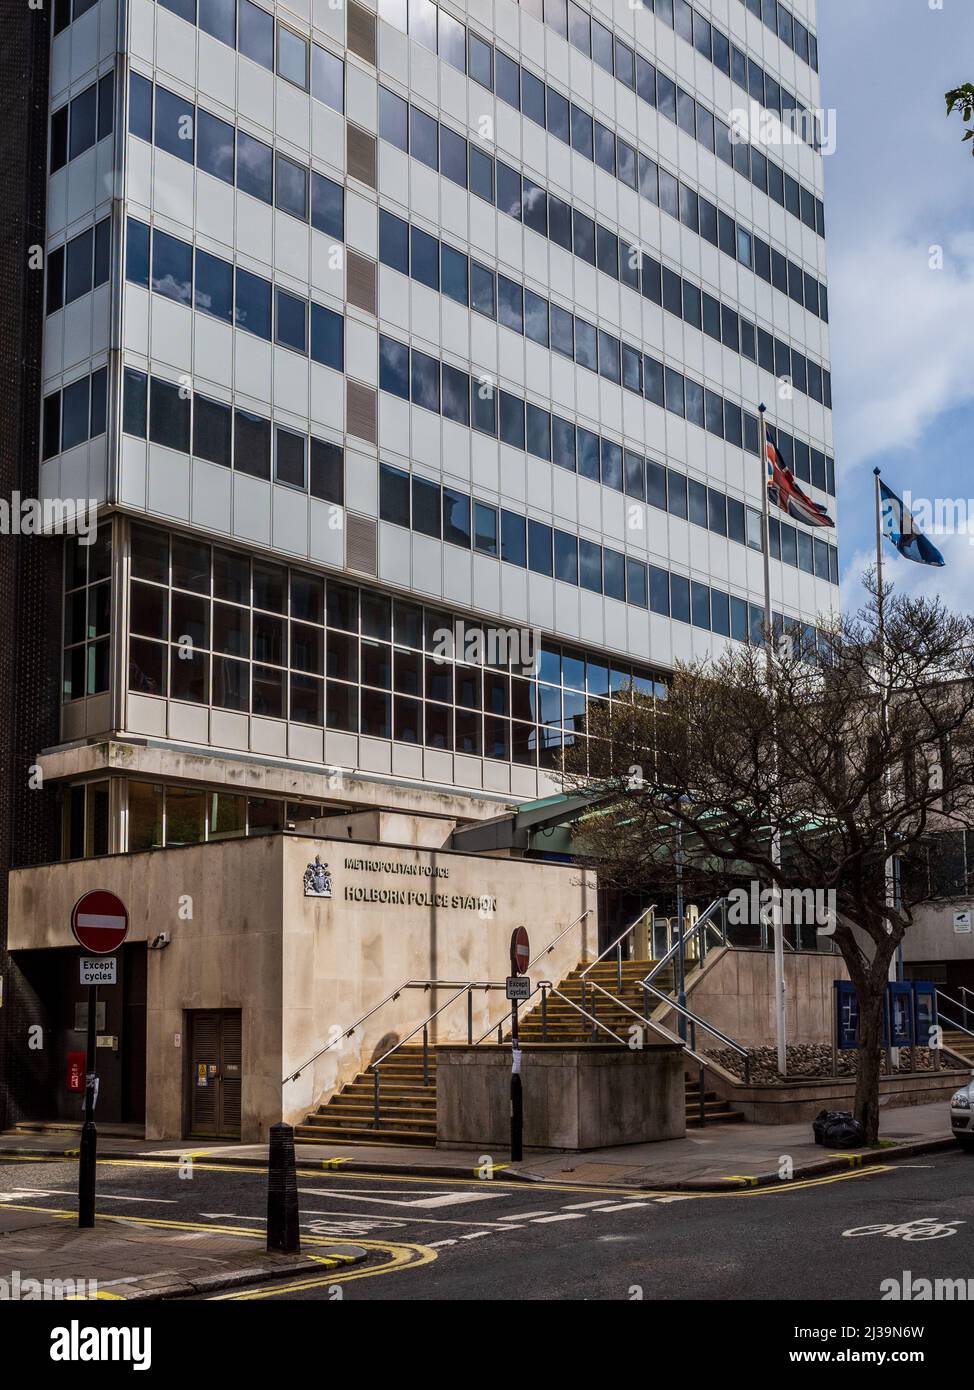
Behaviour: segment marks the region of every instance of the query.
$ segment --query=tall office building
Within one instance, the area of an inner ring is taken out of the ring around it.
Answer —
[[[777,449],[805,492],[835,516],[822,161],[813,119],[820,87],[813,0],[521,0],[378,0],[153,0],[55,0],[50,44],[45,305],[38,456],[40,498],[98,502],[98,535],[63,539],[62,629],[43,633],[55,655],[35,694],[50,702],[59,658],[59,726],[38,752],[46,811],[66,861],[256,835],[334,809],[417,809],[457,820],[549,794],[562,746],[585,739],[587,702],[663,693],[673,663],[761,637],[764,603],[758,408],[764,401]],[[839,593],[835,531],[773,511],[771,581],[776,621],[809,639]],[[758,113],[800,113],[805,137],[778,138]],[[450,660],[433,644],[459,622],[465,628]],[[490,644],[499,634],[518,641],[506,657]]]

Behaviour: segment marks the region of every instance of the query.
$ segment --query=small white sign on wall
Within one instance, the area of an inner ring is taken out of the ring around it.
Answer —
[[[953,929],[955,934],[963,934],[972,932],[972,914],[970,910],[953,912]]]

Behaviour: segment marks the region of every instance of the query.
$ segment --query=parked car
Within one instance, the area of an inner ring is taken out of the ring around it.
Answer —
[[[958,1143],[965,1152],[974,1152],[974,1079],[967,1086],[957,1091],[951,1098],[950,1107],[952,1132]]]

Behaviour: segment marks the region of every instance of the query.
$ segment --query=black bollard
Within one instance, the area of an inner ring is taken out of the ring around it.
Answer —
[[[300,1248],[298,1201],[293,1127],[282,1122],[270,1127],[269,1136],[268,1191],[267,1208],[267,1250],[285,1253],[298,1253]]]

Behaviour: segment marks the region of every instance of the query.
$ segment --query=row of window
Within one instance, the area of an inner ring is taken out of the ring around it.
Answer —
[[[268,280],[135,219],[128,218],[126,238],[126,279],[131,283],[207,314],[306,356],[323,365],[342,372],[344,359],[344,321],[341,314],[275,286]]]
[[[133,72],[130,77],[129,132],[233,186],[311,225],[334,240],[344,240],[344,190],[341,185],[277,152],[269,146],[185,99]]]
[[[111,628],[111,525],[100,525],[92,544],[83,544],[78,540],[68,541],[65,548],[62,683],[62,698],[66,700],[97,694],[109,689],[109,639]]]
[[[262,416],[200,394],[191,394],[159,377],[148,378],[146,374],[127,366],[124,371],[123,433],[265,480],[273,480],[339,506],[344,504],[344,453],[340,445],[281,426]]]
[[[314,818],[326,812],[323,806],[229,793],[224,790],[172,786],[129,780],[127,785],[127,852],[132,853],[154,849],[280,832],[285,825]],[[71,787],[72,795],[83,788]],[[88,849],[89,855],[100,851]]]
[[[717,117],[593,19],[575,5],[570,3],[571,25],[566,17],[565,37],[640,96],[764,191],[812,230],[824,236],[824,208],[820,200],[760,150],[745,143],[731,147],[730,129]],[[382,0],[380,14],[456,67],[568,143],[567,99],[429,0]],[[344,64],[318,45],[309,42],[277,24],[277,73],[334,109],[343,111]],[[718,65],[749,94],[781,115],[796,102],[755,63],[725,40],[726,49],[718,43]],[[249,0],[240,0],[239,51],[274,72],[274,21]],[[236,46],[235,0],[200,0],[199,25],[231,46]],[[195,24],[197,0],[158,0],[161,4]],[[711,26],[699,16],[698,50],[702,51]],[[622,179],[628,156],[623,153],[617,162]],[[534,0],[544,4],[546,20],[553,0]],[[593,118],[573,106],[582,122]],[[553,12],[565,4],[565,0],[554,0]]]
[[[112,780],[125,811],[123,823],[125,830],[124,850],[131,853],[253,835],[276,833],[326,813],[321,804],[292,802],[266,797],[245,796],[220,789],[173,786],[118,778],[71,784],[64,799],[62,852],[68,860],[108,854],[112,816]]]
[[[582,653],[565,653],[570,664],[581,668],[582,690],[452,660],[329,629],[307,628],[265,615],[251,615],[244,609],[222,611],[214,604],[213,641],[244,653],[234,657],[203,646],[210,638],[206,600],[172,594],[168,624],[166,590],[131,581],[130,605],[138,623],[178,635],[175,641],[131,635],[129,642],[129,688],[137,692],[343,731],[500,758],[511,758],[511,737],[521,735],[522,762],[536,745],[530,728],[536,724],[583,731],[588,702],[600,698],[584,688],[587,663]],[[673,618],[745,642],[762,642],[763,611],[716,590],[672,576]],[[819,641],[814,629],[790,620],[779,621],[779,628],[797,635],[811,654]],[[267,651],[282,664],[273,666],[261,657]]]
[[[687,133],[755,183],[813,231],[824,236],[824,207],[814,193],[789,175],[763,151],[744,143],[732,151],[730,131],[720,118],[578,6],[564,0],[530,0],[533,5],[544,8],[544,18],[576,47]],[[464,44],[464,26],[428,0],[381,0],[380,14],[425,46],[565,142],[569,144],[568,99],[498,48],[469,30]],[[696,14],[696,30],[683,35],[756,101],[786,119],[794,109],[803,114],[799,102],[721,34],[715,59],[712,26],[702,15]],[[809,113],[800,128],[807,127],[817,147],[817,121]],[[693,13],[683,0],[677,0],[680,26]],[[574,106],[578,119],[591,125],[591,115]],[[586,154],[585,140],[575,147]],[[565,28],[552,20],[562,17]],[[603,152],[609,141],[602,136]]]
[[[53,35],[57,35],[97,4],[99,0],[54,0],[53,7]]]
[[[110,72],[84,90],[76,97],[53,112],[51,120],[50,169],[52,174],[112,133],[114,118],[114,73]]]
[[[46,313],[50,314],[77,300],[109,280],[111,259],[111,218],[106,218],[49,253],[47,264]]]
[[[642,251],[498,159],[483,152],[474,144],[387,89],[379,88],[379,137],[566,249],[638,289],[638,262]],[[827,323],[828,299],[826,286],[702,197],[659,168],[656,163],[627,146],[624,181],[767,282],[780,284],[793,300]],[[622,142],[603,127],[611,144],[605,147],[613,152]]]
[[[274,564],[192,538],[134,525],[131,546],[129,687],[133,690],[345,731],[530,764],[550,762],[559,748],[583,732],[590,703],[602,699],[631,703],[635,694],[666,697],[662,673],[547,640],[525,660],[521,649],[467,643],[465,621],[455,614]],[[763,610],[682,580],[673,586],[672,603],[702,626],[706,599],[709,623],[743,641],[762,641]],[[813,651],[818,640],[814,628],[775,616],[776,630],[793,632]]]
[[[384,264],[593,371],[619,382],[623,358],[630,365],[636,391],[641,353],[593,325],[387,211],[380,208],[379,259]],[[642,294],[733,351],[756,363],[830,409],[831,405],[831,376],[827,370],[648,255],[644,255],[639,271]],[[605,352],[599,353],[599,341],[605,342]]]
[[[599,480],[595,459],[600,455],[621,453],[619,446],[603,440],[606,448],[598,448],[598,435],[522,398],[497,388],[489,377],[473,375],[385,335],[380,335],[379,389],[446,417],[458,424],[489,435],[540,458]],[[759,454],[759,430],[757,417],[644,353],[642,357],[642,393],[645,399],[751,453]],[[790,468],[796,451],[801,452],[803,476],[807,476],[810,461],[814,486],[835,480],[827,476],[825,456],[782,431],[777,431],[778,448]],[[624,490],[622,470],[613,470],[601,480],[617,490]],[[626,389],[639,390],[634,381],[625,380]]]
[[[313,360],[339,371],[343,370],[344,320],[336,312],[275,287],[268,281],[157,229],[130,218],[127,225],[127,280],[306,355],[309,351],[308,310],[310,306],[310,354]],[[408,347],[384,336],[380,338],[380,387],[490,435],[540,456],[575,469],[575,456],[557,447],[552,454],[552,435],[562,438],[576,427],[531,404],[521,404],[521,444],[516,443],[514,396],[489,388],[467,373],[413,349],[411,368]],[[757,417],[692,380],[598,329],[591,342],[573,337],[573,352],[581,351],[583,364],[735,445],[758,453]],[[781,432],[779,438],[783,455],[799,478],[834,494],[834,465],[822,452]],[[513,320],[516,301],[503,311]],[[556,318],[555,335],[562,331]]]
[[[512,512],[483,503],[451,487],[437,484],[388,464],[380,464],[380,518],[435,538],[615,598],[646,608],[645,566],[636,560]],[[625,457],[627,491],[659,509],[756,550],[763,550],[761,514],[717,489],[627,451]],[[826,542],[775,518],[770,523],[772,557],[833,584],[839,584],[838,551]],[[623,469],[622,450],[611,466]]]
[[[42,458],[46,460],[105,433],[107,428],[107,368],[103,367],[73,383],[45,396],[43,406],[42,435]]]
[[[250,0],[157,0],[160,5],[227,45],[238,49],[241,54],[339,111],[343,109],[344,83],[344,63],[320,45],[309,41],[279,22],[275,25],[274,16]]]
[[[700,12],[683,0],[635,0],[632,7],[653,13],[729,77],[733,73],[728,58],[735,51],[728,37]],[[612,35],[601,25],[596,26],[603,31],[597,40],[595,35],[596,21],[592,19],[592,33],[589,41],[588,15],[568,0],[566,15],[566,0],[519,0],[520,5],[538,20],[542,20],[583,52],[593,53],[598,42],[603,56],[596,59],[608,71],[612,71]],[[803,61],[818,70],[817,40],[799,20],[775,0],[764,0],[765,11],[771,16],[765,21]],[[746,0],[749,8],[761,18],[761,0]],[[623,57],[623,69],[625,73],[627,60]],[[618,61],[614,67],[618,75]]]
[[[741,0],[749,11],[758,18],[791,49],[803,61],[808,63],[817,73],[818,69],[818,50],[816,37],[778,0]],[[655,0],[657,14],[666,0]],[[648,8],[652,7],[654,0],[640,0]]]

